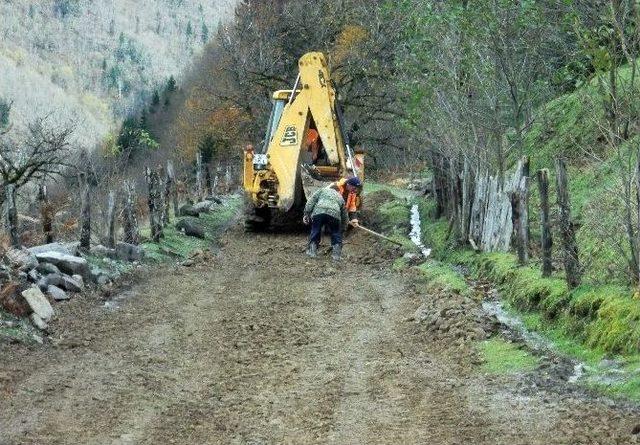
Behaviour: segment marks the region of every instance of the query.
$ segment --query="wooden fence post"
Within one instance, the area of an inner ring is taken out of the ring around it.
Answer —
[[[79,181],[82,189],[81,194],[81,218],[80,247],[86,250],[90,250],[91,224],[91,197],[88,173],[89,164],[87,154],[83,151],[81,154]]]
[[[179,203],[177,186],[174,167],[172,162],[168,160],[167,167],[167,182],[166,187],[170,192],[173,203],[174,212],[174,216],[177,217],[179,216]],[[166,212],[169,213],[168,202],[166,203],[167,207]]]
[[[568,188],[568,181],[565,162],[559,158],[555,162],[556,168],[556,175],[558,204],[560,212],[559,216],[560,230],[563,242],[563,258],[565,269],[567,285],[571,288],[575,288],[581,283],[581,269],[578,254],[578,249],[575,237],[575,227],[571,219],[570,202]]]
[[[4,211],[5,215],[5,227],[10,239],[11,245],[15,247],[20,247],[21,244],[18,227],[18,214],[16,204],[16,189],[14,184],[6,184],[4,189],[5,193]]]
[[[124,241],[127,243],[136,245],[140,243],[140,239],[137,220],[135,212],[134,188],[132,183],[128,181],[125,181],[124,186],[125,192],[125,196],[123,210],[123,219]]]
[[[108,196],[107,217],[107,232],[106,239],[107,247],[114,248],[116,243],[115,235],[116,219],[116,199],[114,191],[110,191]]]
[[[159,210],[158,203],[159,205],[158,192],[158,175],[156,171],[147,167],[146,170],[146,176],[148,191],[148,197],[149,217],[151,232],[151,237],[154,242],[158,242],[162,236],[162,227],[159,218]]]
[[[529,178],[523,175],[520,180],[520,184],[516,186],[511,195],[512,213],[513,227],[517,237],[517,251],[519,264],[523,265],[527,263],[529,259],[528,250],[528,208],[527,204],[528,198]]]
[[[540,169],[537,173],[539,196],[540,194],[540,209],[541,231],[542,266],[542,276],[547,277],[551,276],[552,270],[552,245],[553,245],[551,228],[549,214],[549,173],[548,169]]]
[[[166,226],[165,210],[165,175],[163,166],[159,165],[157,170],[156,189],[155,198],[156,196],[156,202],[157,222],[162,230]]]
[[[196,186],[197,200],[199,201],[203,199],[204,190],[203,179],[203,170],[202,155],[199,150],[197,154],[196,165]]]
[[[40,205],[40,213],[42,225],[43,234],[45,239],[45,243],[49,244],[54,241],[53,230],[53,210],[49,201],[47,187],[44,183],[39,186],[38,198]]]

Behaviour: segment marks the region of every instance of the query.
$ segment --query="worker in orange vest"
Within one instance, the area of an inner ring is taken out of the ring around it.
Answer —
[[[360,205],[360,197],[359,195],[363,185],[359,178],[354,176],[350,178],[342,178],[335,183],[340,193],[345,201],[345,205],[351,225],[357,226],[359,222],[358,219],[358,212]]]

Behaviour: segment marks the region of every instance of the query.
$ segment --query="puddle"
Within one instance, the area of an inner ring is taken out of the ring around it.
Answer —
[[[411,219],[410,217],[411,230],[409,236],[412,242],[418,247],[425,258],[429,257],[431,253],[431,249],[424,246],[421,240],[421,222],[417,203],[411,207]]]
[[[552,344],[540,335],[527,329],[523,322],[517,317],[511,315],[505,310],[501,301],[495,300],[486,300],[482,302],[482,308],[488,315],[496,317],[499,322],[518,334],[529,347],[537,351],[548,349],[552,349]]]
[[[482,307],[486,314],[493,316],[502,324],[517,334],[525,343],[529,348],[537,352],[551,351],[555,350],[553,343],[537,333],[529,330],[521,319],[508,313],[500,300],[486,300],[482,302]],[[566,380],[573,385],[585,377],[585,373],[588,369],[584,363],[571,360],[574,364],[573,368],[573,372]]]

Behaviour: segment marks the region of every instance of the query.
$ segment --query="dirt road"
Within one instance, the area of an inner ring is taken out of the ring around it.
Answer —
[[[302,257],[303,237],[283,234],[276,238],[232,232],[226,236],[220,253],[213,262],[192,267],[168,267],[141,277],[138,284],[117,294],[106,307],[97,295],[59,306],[49,345],[30,348],[18,345],[0,345],[0,444],[522,444],[618,444],[639,443],[632,431],[640,420],[636,408],[588,395],[541,368],[532,375],[493,377],[480,372],[473,346],[474,331],[482,335],[482,321],[469,301],[455,310],[442,311],[437,300],[447,304],[445,296],[425,295],[415,276],[390,272],[387,261],[375,259],[377,251],[363,248],[364,239],[354,238],[346,249],[348,259],[338,269],[325,257],[312,261]],[[420,306],[425,319],[447,313],[455,315],[457,335],[448,336],[412,319]]]

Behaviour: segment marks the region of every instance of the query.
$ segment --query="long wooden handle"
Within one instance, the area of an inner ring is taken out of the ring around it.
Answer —
[[[362,226],[358,224],[359,225],[354,225],[352,224],[353,227],[360,229],[368,233],[373,235],[390,242],[401,247],[405,246],[401,243],[392,239],[372,230]]]

